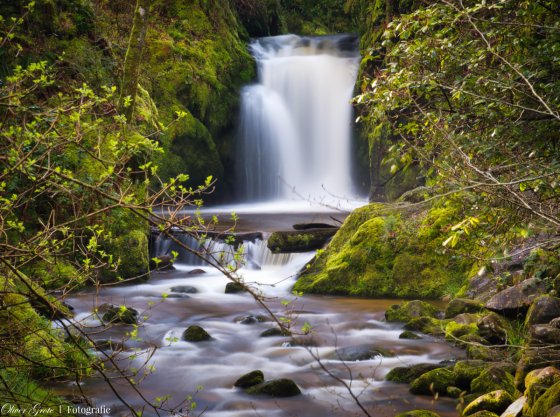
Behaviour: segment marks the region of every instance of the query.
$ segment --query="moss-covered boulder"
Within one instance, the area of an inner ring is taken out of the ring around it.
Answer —
[[[119,306],[105,305],[99,306],[98,312],[103,312],[102,321],[105,323],[113,323],[132,324],[136,324],[138,320],[138,311],[132,308],[123,305]]]
[[[489,313],[481,318],[477,323],[478,329],[478,334],[489,343],[494,345],[503,344],[508,340],[508,331],[511,327],[506,319],[495,313]]]
[[[524,350],[520,359],[518,362],[515,375],[515,385],[518,390],[522,392],[525,390],[525,382],[526,376],[530,371],[550,366],[560,369],[560,351],[553,347],[544,347],[537,349],[528,349]]]
[[[534,300],[530,307],[525,320],[525,325],[529,326],[537,324],[547,324],[555,318],[560,317],[560,298],[544,295]]]
[[[248,388],[260,384],[264,382],[264,373],[260,370],[254,370],[242,376],[234,382],[234,387],[244,388]]]
[[[506,288],[495,295],[486,303],[485,307],[490,310],[506,315],[515,316],[520,313],[526,312],[527,310],[535,299],[546,291],[546,285],[543,280],[536,278],[529,278],[511,287]]]
[[[280,253],[307,252],[322,248],[336,232],[336,229],[330,228],[325,229],[313,229],[293,231],[281,231],[273,232],[268,240],[267,245],[270,250],[275,253]]]
[[[483,410],[470,415],[470,417],[501,417],[497,414],[489,411]]]
[[[166,271],[170,270],[174,270],[175,268],[173,264],[173,257],[169,255],[161,255],[150,259],[149,264],[150,270]]]
[[[405,367],[395,367],[386,375],[385,379],[392,382],[401,383],[409,383],[420,377],[422,375],[432,370],[437,369],[441,369],[441,365],[437,364],[418,364]]]
[[[439,249],[445,239],[443,229],[453,222],[455,210],[444,208],[433,209],[429,211],[411,213],[395,206],[379,204],[372,204],[356,210],[350,215],[325,249],[304,270],[295,285],[295,289],[303,292],[401,298],[438,298],[448,293],[454,292],[462,283],[471,262],[463,258],[444,256]]]
[[[150,278],[149,271],[149,263],[148,240],[146,233],[140,230],[133,230],[121,236],[115,238],[106,243],[108,253],[112,254],[116,266],[115,270],[107,268],[102,272],[102,281],[109,282],[124,280],[134,280],[145,281]]]
[[[446,340],[460,344],[462,342],[461,338],[468,335],[472,335],[477,333],[478,329],[477,324],[459,324],[453,321],[447,324],[445,328],[445,336]]]
[[[486,393],[492,391],[500,390],[500,389],[505,391],[512,395],[515,393],[514,379],[512,375],[503,368],[499,366],[493,366],[480,373],[479,376],[472,380],[470,388],[473,393]]]
[[[426,372],[411,383],[410,392],[414,394],[423,395],[433,395],[437,393],[444,396],[447,392],[447,387],[455,385],[456,377],[452,370],[444,368],[439,368]]]
[[[471,386],[471,382],[479,376],[488,366],[487,362],[480,360],[463,360],[456,363],[453,369],[456,376],[456,385],[461,388],[465,390],[470,390]]]
[[[495,390],[497,391],[490,392],[479,397],[467,405],[463,411],[462,416],[471,416],[477,412],[485,410],[486,411],[493,412],[499,415],[506,410],[509,405],[514,401],[512,397],[506,390]]]
[[[289,336],[291,335],[290,331],[285,329],[281,329],[277,327],[267,329],[260,333],[259,337],[266,337],[285,336]]]
[[[407,330],[405,330],[399,335],[399,339],[403,339],[416,340],[421,339],[423,338],[419,335],[411,331]]]
[[[427,317],[440,318],[442,312],[437,308],[427,302],[419,300],[413,300],[405,303],[392,305],[385,313],[385,317],[388,322],[407,322],[415,318],[422,317]]]
[[[290,397],[300,395],[301,391],[297,385],[292,379],[283,378],[265,382],[251,387],[246,390],[247,393],[253,395],[266,395],[274,397]]]
[[[418,331],[423,333],[432,335],[437,336],[443,336],[445,333],[446,321],[440,320],[430,317],[420,317],[411,320],[405,324],[404,329],[411,331]]]
[[[545,391],[538,399],[531,409],[532,417],[548,417],[549,411],[560,404],[560,382],[557,382]]]
[[[524,395],[527,399],[527,409],[530,409],[535,403],[538,398],[551,386],[560,381],[560,370],[554,367],[545,367],[547,368],[537,369],[529,372],[525,378],[525,390]]]
[[[463,298],[456,298],[451,300],[447,307],[445,311],[445,318],[451,318],[455,317],[460,314],[469,313],[477,313],[484,309],[484,305],[480,302],[476,300],[469,299]]]
[[[228,282],[226,285],[225,289],[225,293],[228,294],[233,294],[237,293],[246,292],[247,291],[244,285],[240,283],[234,282]]]
[[[433,412],[428,410],[412,410],[402,413],[399,414],[395,417],[439,417],[439,414]]]
[[[189,342],[199,342],[211,340],[213,338],[201,327],[196,325],[192,325],[185,330],[182,335],[182,339]]]

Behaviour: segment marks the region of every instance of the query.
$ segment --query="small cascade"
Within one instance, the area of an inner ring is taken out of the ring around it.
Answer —
[[[352,192],[351,171],[351,128],[352,110],[350,102],[358,70],[359,56],[356,37],[345,35],[306,38],[292,35],[258,39],[250,45],[258,64],[258,83],[245,88],[242,94],[241,117],[236,159],[237,165],[236,174],[240,197],[246,201],[259,201],[305,199],[322,200],[336,196],[346,196]]]
[[[218,239],[207,238],[201,242],[191,235],[182,233],[175,236],[182,244],[199,253],[201,256],[186,250],[170,238],[160,235],[155,238],[154,245],[152,250],[151,257],[155,257],[164,255],[168,255],[175,251],[178,254],[176,262],[181,264],[195,266],[204,266],[209,264],[203,259],[212,259],[223,265],[235,265],[236,254],[243,253],[244,265],[247,269],[260,269],[263,267],[281,267],[290,263],[296,255],[292,253],[272,253],[267,246],[267,239],[256,239],[254,242],[250,241],[244,241],[240,248],[226,243],[222,240]]]

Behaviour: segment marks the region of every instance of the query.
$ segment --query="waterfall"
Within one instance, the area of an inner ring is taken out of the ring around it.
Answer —
[[[257,39],[250,46],[258,65],[258,83],[247,87],[242,91],[241,117],[236,159],[236,171],[238,190],[242,199],[246,201],[263,201],[301,199],[323,200],[327,195],[347,196],[352,192],[351,171],[351,131],[352,109],[350,102],[358,70],[359,58],[356,38],[348,35],[305,38],[293,35]]]

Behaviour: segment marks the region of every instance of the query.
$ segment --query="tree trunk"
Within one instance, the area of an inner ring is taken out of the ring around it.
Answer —
[[[125,116],[129,123],[132,119],[138,84],[141,63],[148,23],[148,17],[151,0],[137,0],[134,16],[133,25],[125,58],[120,100],[119,102],[121,111]]]

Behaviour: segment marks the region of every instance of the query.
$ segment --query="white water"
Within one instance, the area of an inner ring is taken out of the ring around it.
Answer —
[[[352,110],[350,102],[358,70],[359,54],[350,36],[311,38],[303,38],[293,35],[259,39],[252,44],[251,48],[258,64],[258,83],[245,88],[242,94],[241,119],[236,161],[239,194],[244,201],[299,200],[303,199],[323,202],[348,197],[352,190],[351,171],[351,128]]]

